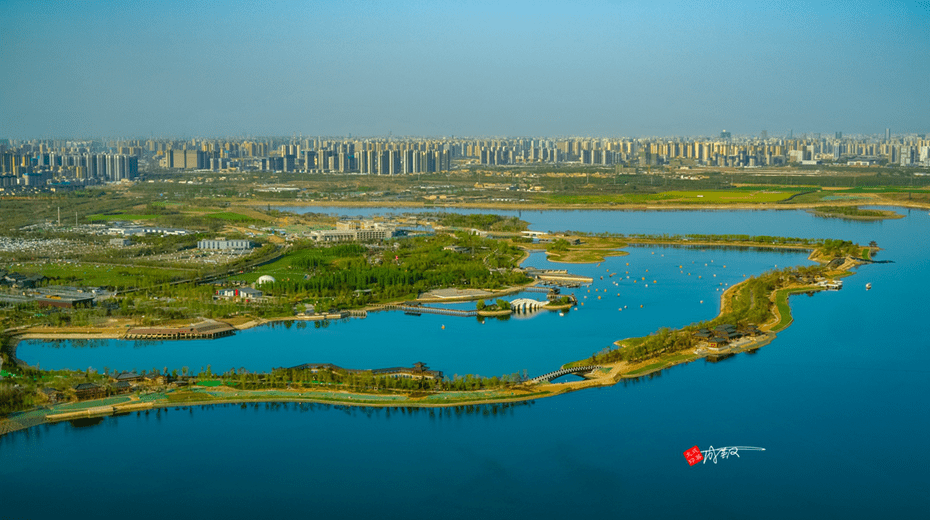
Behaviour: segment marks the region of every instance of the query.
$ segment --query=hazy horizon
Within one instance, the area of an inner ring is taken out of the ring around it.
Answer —
[[[5,66],[5,81],[0,84],[0,138],[291,136],[499,137],[562,136],[586,137],[715,136],[724,128],[739,136],[801,134],[883,134],[930,133],[930,2],[774,2],[763,5],[738,2],[587,2],[579,4],[528,2],[275,2],[260,4],[237,2],[33,2],[9,0],[0,3],[0,60]]]

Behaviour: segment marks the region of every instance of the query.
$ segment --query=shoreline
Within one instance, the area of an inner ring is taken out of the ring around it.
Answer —
[[[675,204],[626,204],[592,203],[565,204],[534,202],[526,203],[478,203],[470,202],[448,203],[437,205],[420,202],[385,201],[381,202],[369,201],[294,201],[283,204],[276,200],[274,204],[279,207],[311,207],[406,208],[417,208],[436,209],[439,213],[446,209],[483,209],[529,211],[609,210],[614,211],[655,211],[734,210],[808,210],[825,205],[824,201],[809,203],[779,203],[771,202],[727,204],[693,204],[689,203]],[[855,201],[829,201],[832,206],[887,206],[914,209],[930,209],[930,203],[881,199],[871,200],[860,199]],[[251,207],[256,205],[265,206],[272,204],[272,201],[244,201],[233,205]]]

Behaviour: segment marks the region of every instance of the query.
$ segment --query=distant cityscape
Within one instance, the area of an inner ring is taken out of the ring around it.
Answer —
[[[347,173],[388,176],[443,172],[475,166],[541,166],[545,165],[611,167],[705,167],[754,168],[776,166],[830,164],[856,166],[930,167],[930,141],[925,134],[893,135],[888,128],[883,135],[855,136],[813,134],[796,137],[790,131],[785,137],[769,137],[764,130],[759,136],[738,137],[725,130],[715,137],[683,138],[587,138],[583,137],[481,138],[379,138],[296,137],[225,139],[32,140],[24,141],[0,139],[0,191],[63,191],[97,184],[137,179],[141,171],[178,170],[225,172]]]

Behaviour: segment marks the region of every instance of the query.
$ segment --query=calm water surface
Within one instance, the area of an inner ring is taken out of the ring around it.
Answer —
[[[760,518],[924,518],[930,506],[928,410],[930,345],[923,328],[930,263],[925,238],[930,220],[926,212],[910,211],[905,219],[875,223],[816,219],[803,212],[727,212],[522,212],[533,228],[656,233],[739,233],[841,238],[880,244],[883,257],[896,263],[862,266],[842,291],[792,297],[795,321],[772,345],[716,363],[700,361],[665,371],[659,376],[516,406],[448,410],[356,409],[329,406],[261,405],[175,409],[102,419],[96,426],[47,425],[0,438],[3,515],[13,518],[89,517],[100,513],[74,505],[95,502],[143,518],[175,514],[237,518],[289,514],[343,518],[378,517],[397,518],[423,514],[454,518],[575,517],[580,514]],[[608,345],[612,340],[714,317],[721,286],[774,267],[805,263],[804,254],[632,247],[628,256],[570,270],[598,277],[583,306],[563,317],[549,313],[502,322],[382,313],[320,329],[254,329],[223,340],[77,348],[31,343],[20,346],[20,357],[48,368],[130,364],[139,369],[183,362],[195,369],[213,360],[213,370],[242,365],[261,367],[322,360],[348,366],[408,364],[421,359],[448,373],[540,372]],[[689,468],[681,452],[693,446],[761,446],[767,450]],[[608,269],[624,272],[620,288],[598,278]],[[535,255],[527,263],[542,266],[546,260]]]

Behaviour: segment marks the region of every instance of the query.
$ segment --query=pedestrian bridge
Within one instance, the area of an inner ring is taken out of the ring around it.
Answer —
[[[554,371],[534,378],[529,382],[536,383],[542,382],[544,381],[549,382],[559,377],[570,374],[580,375],[587,378],[591,376],[593,372],[603,367],[595,365],[593,366],[587,366],[567,368]]]
[[[511,308],[516,312],[530,312],[538,310],[549,303],[546,301],[541,301],[525,298],[519,298],[521,299],[516,299],[510,302]]]

